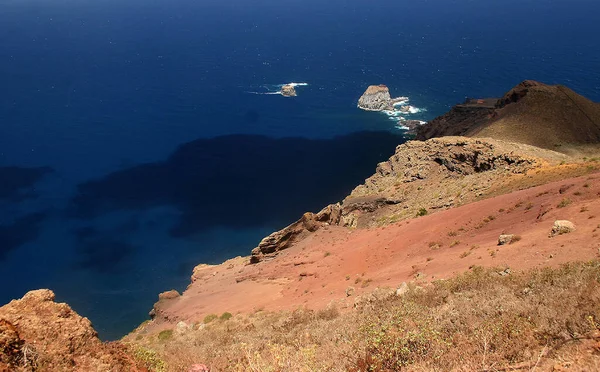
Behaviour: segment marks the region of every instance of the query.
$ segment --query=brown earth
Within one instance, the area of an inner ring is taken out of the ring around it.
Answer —
[[[492,109],[489,105],[466,104],[455,106],[450,112],[433,120],[418,129],[417,139],[423,140],[435,137],[454,135],[462,135],[472,137],[489,137],[512,142],[523,143],[567,153],[577,153],[583,150],[575,145],[588,145],[595,149],[600,141],[600,104],[593,102],[563,86],[551,86],[533,81],[524,81],[501,97]]]
[[[341,308],[352,308],[357,299],[379,287],[397,288],[402,282],[415,281],[424,284],[435,279],[445,278],[467,270],[474,265],[516,269],[524,269],[541,266],[556,266],[565,262],[597,258],[600,250],[600,173],[567,179],[495,197],[414,219],[370,229],[350,229],[338,226],[323,227],[270,260],[249,266],[247,258],[238,257],[216,266],[200,265],[194,271],[191,284],[182,296],[161,301],[155,305],[156,319],[137,330],[138,334],[152,333],[181,321],[189,324],[202,321],[207,314],[236,313],[249,313],[262,309],[275,310],[296,308],[300,306],[316,309],[323,308],[333,301]],[[576,225],[576,232],[551,238],[549,234],[555,220],[570,220]],[[498,246],[498,236],[505,233],[516,234],[520,240],[510,245]]]

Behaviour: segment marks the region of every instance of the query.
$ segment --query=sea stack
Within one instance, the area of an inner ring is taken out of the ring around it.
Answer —
[[[364,110],[370,111],[374,111],[393,110],[393,101],[390,95],[388,87],[384,85],[370,85],[364,93],[360,98],[358,102],[358,107]]]
[[[285,97],[293,97],[297,96],[296,90],[295,90],[294,86],[290,84],[285,84],[281,89],[281,94]]]

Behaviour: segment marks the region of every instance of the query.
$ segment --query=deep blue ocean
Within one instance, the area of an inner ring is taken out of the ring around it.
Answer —
[[[387,159],[404,135],[385,114],[359,111],[355,103],[369,84],[387,84],[394,96],[408,96],[415,107],[427,109],[414,117],[427,121],[468,97],[498,97],[525,78],[566,85],[593,100],[600,101],[600,2],[593,0],[377,0],[254,0],[0,0],[0,282],[0,303],[5,303],[35,288],[49,288],[81,314],[90,318],[104,340],[120,337],[145,319],[159,292],[173,288],[184,290],[196,263],[217,263],[237,255],[247,255],[263,236],[294,221],[305,211],[314,211],[339,200],[373,172],[377,162]],[[288,82],[305,82],[295,98],[255,94]]]

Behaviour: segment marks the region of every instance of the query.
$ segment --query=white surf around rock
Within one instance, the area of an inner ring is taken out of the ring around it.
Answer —
[[[292,83],[276,84],[270,84],[262,85],[261,87],[265,91],[247,91],[246,93],[250,94],[263,95],[280,95],[288,97],[292,97],[297,95],[295,88],[300,87],[308,86],[309,84],[305,82],[290,82]]]

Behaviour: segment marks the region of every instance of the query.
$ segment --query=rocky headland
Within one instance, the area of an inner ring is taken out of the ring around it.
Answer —
[[[567,87],[558,85],[553,86],[529,80],[521,83],[509,91],[501,99],[474,99],[453,107],[450,112],[435,119],[417,129],[416,139],[423,140],[436,137],[450,136],[489,137],[517,143],[525,143],[538,147],[573,154],[589,150],[594,153],[600,140],[600,104],[579,95]]]
[[[359,99],[357,106],[363,110],[372,111],[377,111],[394,110],[394,104],[409,99],[406,97],[391,98],[388,86],[383,85],[370,85]]]
[[[600,283],[600,246],[598,242],[600,207],[600,134],[598,105],[563,87],[555,87],[526,80],[499,99],[472,99],[418,129],[418,140],[399,145],[390,159],[375,166],[373,174],[341,201],[302,215],[299,220],[263,239],[246,257],[235,257],[219,265],[198,265],[193,271],[189,287],[182,293],[173,290],[160,294],[148,320],[119,343],[101,344],[87,319],[79,317],[66,304],[55,304],[52,291],[35,291],[0,308],[0,371],[30,370],[34,359],[38,370],[136,370],[138,364],[151,371],[226,371],[268,370],[295,371],[396,370],[413,367],[418,370],[566,370],[594,370],[600,363]],[[395,104],[386,86],[370,86],[359,101],[359,108],[374,111],[387,110]],[[401,352],[386,348],[395,344]]]

